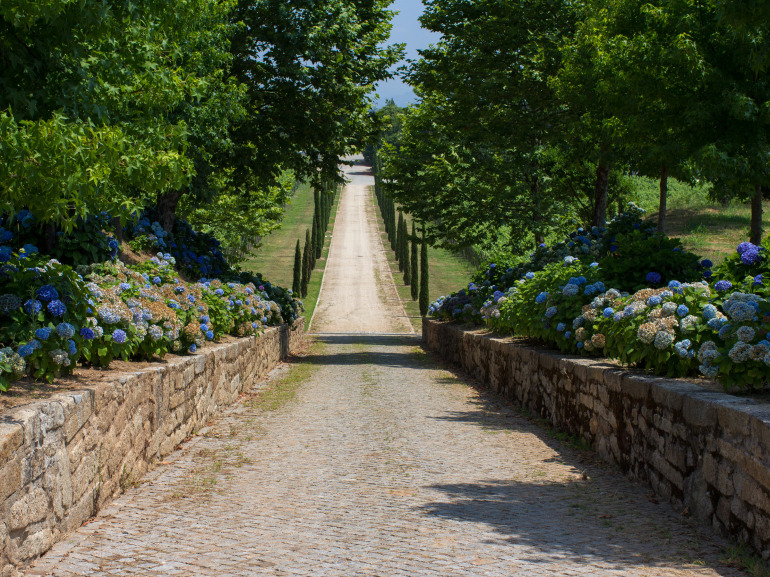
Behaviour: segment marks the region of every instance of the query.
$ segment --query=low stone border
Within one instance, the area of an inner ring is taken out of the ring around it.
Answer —
[[[603,458],[637,479],[647,482],[658,495],[667,500],[679,511],[685,510],[722,532],[750,544],[766,558],[770,558],[770,405],[706,389],[686,380],[659,378],[623,369],[605,362],[515,345],[510,339],[493,336],[484,331],[464,329],[455,324],[423,319],[423,339],[429,348],[491,386],[493,390],[546,419],[559,429],[587,440]]]
[[[0,416],[0,577],[17,576],[18,570],[48,550],[69,531],[79,527],[130,483],[137,480],[193,432],[202,428],[218,410],[235,402],[243,390],[251,387],[277,365],[304,338],[304,319],[300,319],[292,330],[287,326],[267,329],[264,334],[202,349],[196,356],[170,358],[168,362],[134,372],[120,374],[113,380],[54,395],[47,399],[15,408]]]

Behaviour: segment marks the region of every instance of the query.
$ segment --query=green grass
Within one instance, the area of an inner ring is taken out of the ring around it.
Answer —
[[[476,270],[466,259],[447,250],[428,247],[428,259],[430,271],[429,293],[431,302],[444,295],[454,292],[467,285]],[[375,207],[383,245],[386,249],[388,260],[398,293],[413,327],[418,331],[422,330],[418,302],[411,299],[411,288],[403,283],[403,273],[399,271],[394,252],[390,248],[390,243],[388,239],[373,190],[372,191],[372,201]],[[406,214],[408,229],[411,233],[411,218]]]
[[[718,264],[726,257],[734,252],[735,248],[740,242],[748,240],[751,214],[750,204],[733,201],[726,205],[710,201],[708,197],[708,188],[704,186],[691,187],[674,179],[669,179],[669,194],[667,202],[667,235],[674,237],[679,237],[687,249]],[[659,181],[641,177],[632,177],[635,190],[635,201],[647,211],[650,219],[657,221],[659,194]],[[763,228],[770,233],[770,202],[764,202]]]
[[[304,246],[305,231],[312,227],[314,204],[313,189],[307,184],[301,184],[295,193],[286,209],[282,227],[263,239],[261,244],[245,262],[243,266],[244,270],[261,273],[265,279],[275,284],[290,288],[293,281],[293,271],[296,242],[300,240],[301,250]],[[321,258],[317,261],[308,286],[308,295],[303,301],[305,308],[304,315],[309,323],[315,309],[327,256],[339,199],[338,194],[332,210]]]

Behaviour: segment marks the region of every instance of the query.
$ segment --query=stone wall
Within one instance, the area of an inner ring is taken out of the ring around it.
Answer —
[[[485,332],[425,319],[423,323],[423,338],[427,347],[492,387],[494,391],[548,420],[558,429],[586,439],[602,457],[633,477],[648,483],[656,493],[681,511],[686,510],[718,530],[750,544],[766,558],[770,558],[770,405],[718,392],[681,379],[666,379],[626,370],[605,362],[560,354],[547,350],[518,346],[509,339],[492,336]]]
[[[174,357],[167,362],[131,373],[116,373],[115,378],[18,407],[0,416],[0,577],[16,576],[17,570],[45,552],[66,533],[80,526],[130,483],[137,480],[192,433],[202,428],[218,410],[235,402],[242,391],[254,385],[294,349],[304,336],[304,318],[292,329],[286,326],[268,329],[264,334],[224,344],[207,346],[194,356]]]

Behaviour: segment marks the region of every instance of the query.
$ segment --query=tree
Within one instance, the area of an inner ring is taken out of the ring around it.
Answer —
[[[303,251],[302,268],[301,293],[302,299],[307,296],[309,282],[312,269],[310,264],[311,262],[311,253],[312,249],[310,231],[306,229],[306,234],[305,243]]]
[[[292,292],[296,295],[301,295],[302,281],[302,252],[300,246],[300,240],[298,239],[296,244],[293,274]]]
[[[412,272],[410,250],[410,238],[408,235],[408,230],[406,222],[403,223],[403,241],[401,249],[401,262],[403,262],[403,280],[405,285],[410,285],[412,281]]]
[[[430,303],[429,290],[429,270],[427,244],[425,238],[425,228],[423,227],[421,247],[420,278],[419,306],[421,315],[426,317]]]
[[[419,280],[418,263],[418,247],[417,247],[419,240],[417,236],[414,222],[412,222],[411,241],[411,261],[410,266],[412,273],[410,290],[411,288],[411,296],[412,300],[417,300],[419,296],[419,287],[422,286],[418,284]]]

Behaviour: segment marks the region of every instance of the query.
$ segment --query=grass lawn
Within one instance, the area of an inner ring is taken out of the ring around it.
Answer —
[[[281,228],[262,239],[262,243],[244,263],[242,269],[261,273],[265,279],[275,284],[289,288],[292,286],[295,249],[297,240],[301,241],[300,245],[302,250],[305,240],[305,231],[312,228],[314,205],[313,189],[308,185],[304,184],[298,188],[287,207]],[[339,199],[339,194],[333,206],[322,255],[317,261],[308,286],[308,296],[303,300],[305,307],[304,317],[310,322],[318,297]]]
[[[444,249],[437,249],[428,247],[428,259],[430,271],[429,292],[431,302],[444,295],[454,292],[467,285],[476,269],[464,258]],[[411,287],[404,284],[403,279],[403,273],[399,271],[394,252],[390,248],[390,243],[388,239],[374,193],[372,188],[372,201],[377,212],[380,231],[383,244],[386,248],[389,263],[398,292],[410,321],[417,332],[421,331],[421,324],[418,301],[411,300]],[[411,233],[411,218],[405,214],[409,227]]]
[[[751,213],[750,204],[733,201],[726,206],[708,200],[708,189],[702,186],[694,188],[669,178],[669,195],[667,203],[667,232],[669,236],[680,238],[687,249],[718,264],[727,256],[733,253],[740,242],[748,240]],[[659,193],[659,181],[647,178],[633,177],[636,190],[636,202],[648,212],[649,219],[657,220]],[[770,202],[764,202],[763,225],[766,234],[770,232]]]

